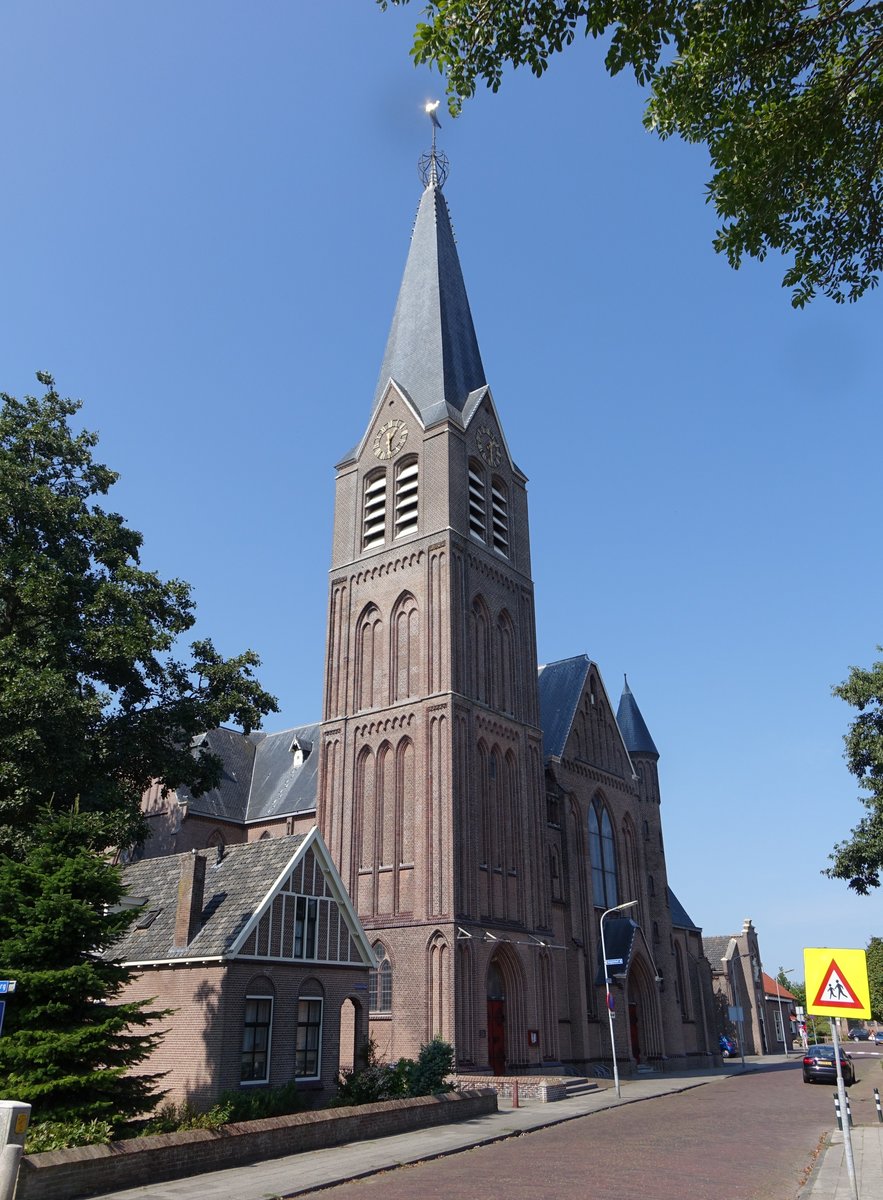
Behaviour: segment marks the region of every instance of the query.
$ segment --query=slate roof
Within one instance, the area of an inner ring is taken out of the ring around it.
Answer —
[[[540,723],[543,731],[544,753],[546,757],[560,757],[563,753],[591,665],[589,660],[584,654],[572,658],[542,665],[538,669],[538,685],[540,709]]]
[[[658,758],[659,754],[627,682],[626,678],[617,713],[617,721],[627,748],[630,754],[650,754]]]
[[[701,931],[701,928],[693,922],[670,887],[668,887],[667,892],[670,912],[674,926],[680,928]],[[707,943],[704,944],[707,954]]]
[[[419,205],[406,264],[374,398],[374,409],[380,404],[390,379],[394,380],[415,406],[425,427],[449,417],[461,415],[471,394],[487,385],[446,202],[439,186],[431,182],[424,192]]]
[[[723,972],[722,962],[728,951],[731,943],[735,940],[733,935],[713,936],[703,938],[703,945],[706,957],[715,972]]]
[[[223,764],[221,781],[218,787],[197,797],[184,788],[177,790],[178,798],[187,803],[190,812],[240,823],[258,822],[287,815],[314,811],[316,806],[319,724],[309,724],[270,734],[256,732],[249,735],[223,728],[213,730],[205,735],[202,744],[220,757]],[[295,739],[307,751],[302,765],[296,766],[291,748]]]
[[[591,668],[595,667],[598,683],[610,708],[609,699],[598,667],[585,654],[538,666],[538,689],[540,709],[540,723],[543,733],[544,752],[545,758],[560,758],[563,753]],[[630,749],[620,729],[627,758]]]
[[[146,859],[123,869],[123,878],[131,901],[143,901],[143,916],[135,920],[128,933],[106,953],[125,962],[144,963],[220,958],[228,953],[237,937],[310,834],[297,834],[227,847],[219,862],[215,848],[197,852],[207,860],[201,929],[186,947],[176,948],[173,943],[181,862],[189,853]],[[152,913],[156,914],[146,928],[138,928]]]

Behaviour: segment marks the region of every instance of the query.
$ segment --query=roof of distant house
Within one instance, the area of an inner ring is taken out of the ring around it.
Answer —
[[[779,983],[765,972],[762,972],[762,979],[765,996],[780,997],[784,1000],[796,1001],[796,997],[789,990]]]

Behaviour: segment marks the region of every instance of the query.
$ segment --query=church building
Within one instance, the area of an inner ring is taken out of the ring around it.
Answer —
[[[213,731],[204,741],[224,762],[223,783],[207,796],[149,794],[144,803],[153,835],[143,850],[147,856],[302,832],[316,823],[378,960],[366,998],[372,1036],[381,1058],[411,1056],[436,1034],[453,1043],[459,1072],[585,1071],[611,1060],[611,1029],[623,1071],[676,1061],[709,1062],[717,1052],[710,975],[700,932],[668,886],[661,818],[657,749],[628,684],[615,709],[596,664],[583,655],[538,667],[526,477],[513,459],[505,434],[505,397],[498,406],[486,378],[443,190],[446,161],[435,151],[424,160],[423,190],[378,382],[355,445],[337,465],[322,722],[271,735]],[[600,954],[602,913],[607,964]]]

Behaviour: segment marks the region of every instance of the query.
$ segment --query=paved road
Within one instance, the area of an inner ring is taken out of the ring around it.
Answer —
[[[324,1190],[322,1200],[432,1200],[471,1200],[480,1195],[496,1200],[541,1200],[571,1196],[603,1200],[742,1200],[792,1200],[808,1177],[825,1134],[832,1126],[833,1086],[802,1084],[799,1061],[732,1078],[718,1084],[608,1110],[514,1139]],[[861,1080],[852,1093],[853,1118],[858,1122],[877,1123],[872,1087],[883,1085],[878,1059],[855,1058]]]

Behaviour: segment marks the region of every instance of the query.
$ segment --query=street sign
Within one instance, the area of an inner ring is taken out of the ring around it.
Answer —
[[[865,951],[856,949],[806,948],[804,952],[807,1012],[813,1015],[834,1016],[870,1017],[870,999]]]
[[[6,994],[15,992],[16,988],[16,980],[0,980],[0,994]]]

